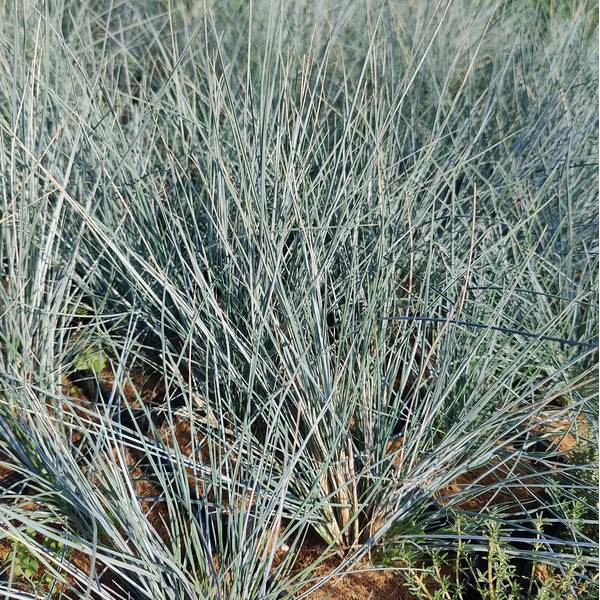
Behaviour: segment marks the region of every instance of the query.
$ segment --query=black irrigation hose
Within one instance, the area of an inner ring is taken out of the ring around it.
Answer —
[[[474,290],[505,291],[513,291],[519,293],[525,293],[547,297],[552,299],[563,300],[568,302],[596,308],[599,306],[597,303],[581,301],[576,299],[565,296],[548,293],[519,287],[508,290],[504,287],[495,285],[488,285],[486,286],[468,286],[468,291]]]
[[[567,345],[588,348],[598,348],[598,339],[589,342],[585,342],[577,340],[543,335],[525,330],[513,329],[507,327],[495,326],[483,323],[437,317],[411,316],[389,316],[379,317],[380,321],[389,320],[415,321],[444,323],[481,329],[485,329],[499,332],[511,335],[516,335],[536,339],[540,341],[549,341]]]

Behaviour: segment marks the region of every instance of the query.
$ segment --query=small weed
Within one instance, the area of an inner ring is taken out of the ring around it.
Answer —
[[[80,371],[84,371],[88,370],[97,373],[101,372],[107,366],[107,357],[103,350],[93,346],[89,346],[81,352],[75,361],[74,366],[75,370]]]
[[[13,576],[27,581],[27,584],[37,589],[51,585],[55,578],[49,573],[44,570],[42,562],[23,542],[14,539],[10,544],[10,550],[4,558],[5,564],[9,564],[12,569]],[[39,540],[46,552],[53,556],[56,556],[65,550],[64,544],[43,535]],[[28,528],[25,531],[32,539],[35,535],[35,530]]]
[[[582,575],[585,571],[585,561],[574,552],[570,565],[562,569],[548,565],[540,560],[515,559],[514,550],[506,539],[511,532],[501,525],[501,521],[490,514],[477,528],[483,533],[484,540],[477,549],[469,540],[478,537],[470,519],[471,527],[467,528],[467,517],[458,513],[449,536],[454,536],[459,539],[450,552],[438,548],[421,546],[412,539],[388,546],[378,559],[385,565],[403,569],[407,588],[414,598],[424,600],[480,598],[484,600],[517,600],[523,598],[539,600],[561,600],[565,598],[591,598],[597,591],[597,582]],[[539,540],[543,533],[543,523],[541,517],[537,517],[536,524]],[[516,566],[519,561],[531,565],[526,574]],[[542,550],[542,543],[532,543],[534,553]],[[487,546],[486,550],[482,551],[481,545]],[[572,596],[575,590],[578,596]]]

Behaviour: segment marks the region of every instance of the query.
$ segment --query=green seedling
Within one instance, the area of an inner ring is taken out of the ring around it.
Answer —
[[[103,350],[93,346],[89,346],[82,351],[75,361],[74,366],[75,370],[80,371],[89,370],[98,373],[102,371],[107,366],[107,357]]]
[[[6,563],[10,563],[14,577],[27,580],[29,584],[35,587],[51,585],[54,580],[53,576],[42,569],[43,565],[37,556],[23,543],[17,540],[13,540],[10,545],[11,550],[4,559]],[[39,541],[48,553],[55,557],[63,551],[64,547],[63,543],[52,539],[44,535]],[[35,532],[32,528],[28,528],[24,531],[31,537],[35,536]]]

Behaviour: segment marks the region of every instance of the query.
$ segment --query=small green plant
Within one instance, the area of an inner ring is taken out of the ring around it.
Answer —
[[[39,566],[39,562],[25,545],[17,541],[13,541],[11,544],[11,552],[7,555],[6,560],[12,562],[12,567],[14,576],[19,577],[23,577],[30,579],[38,572]]]
[[[76,317],[86,317],[91,316],[91,312],[89,308],[80,303],[69,303],[67,306],[67,313]]]
[[[75,370],[80,371],[89,370],[98,373],[102,371],[107,366],[107,357],[102,349],[92,346],[88,346],[78,356],[74,363]]]
[[[421,545],[412,538],[387,546],[377,559],[384,565],[402,569],[405,580],[405,585],[411,596],[420,600],[459,599],[470,597],[470,593],[474,592],[484,600],[516,600],[523,597],[539,600],[561,600],[575,589],[580,598],[595,597],[589,594],[597,593],[597,582],[583,580],[580,575],[585,568],[585,560],[575,552],[571,563],[563,570],[554,569],[538,560],[532,560],[528,577],[519,574],[510,553],[511,548],[506,538],[509,533],[498,518],[488,515],[476,528],[474,519],[457,512],[450,534],[458,539],[451,552],[442,551],[438,548]],[[479,529],[486,540],[481,543],[488,548],[483,553],[464,541],[475,537]],[[535,524],[539,539],[543,538],[543,518],[538,514]],[[533,544],[533,551],[542,551],[542,544],[538,542]]]
[[[10,551],[5,557],[4,561],[10,565],[14,577],[27,580],[28,584],[36,588],[43,586],[50,586],[54,580],[54,577],[43,569],[43,565],[33,552],[22,542],[18,540],[13,540],[10,545]],[[39,541],[48,553],[55,556],[64,551],[64,544],[43,535]],[[35,535],[35,530],[28,528],[25,531],[32,539]]]
[[[516,568],[510,561],[506,546],[501,540],[503,532],[499,521],[493,518],[486,523],[488,544],[487,564],[485,569],[477,569],[477,582],[480,593],[491,600],[517,600],[521,595],[521,588],[516,579]]]

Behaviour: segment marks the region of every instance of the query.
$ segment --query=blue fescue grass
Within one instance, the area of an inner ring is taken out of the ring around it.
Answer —
[[[56,579],[51,593],[64,594],[61,577],[81,592],[117,599],[131,589],[144,598],[271,598],[291,596],[313,580],[311,570],[293,568],[309,530],[340,556],[340,573],[403,535],[424,551],[457,536],[431,524],[476,497],[503,490],[500,518],[506,526],[533,531],[538,512],[560,527],[552,537],[523,546],[504,540],[514,556],[536,555],[557,568],[574,555],[583,581],[598,549],[586,526],[597,517],[594,498],[597,372],[597,9],[590,3],[444,2],[156,2],[6,2],[0,10],[0,139],[0,254],[3,282],[0,292],[1,441],[5,463],[29,485],[6,490],[0,511],[4,536],[25,545]],[[98,347],[113,365],[112,385],[87,401],[65,391],[65,380]],[[148,406],[124,391],[131,370],[144,366],[160,376],[160,406]],[[162,540],[135,483],[142,475],[152,482],[169,542]],[[23,532],[25,526],[70,548],[59,560]],[[179,421],[187,422],[193,446],[187,453],[171,439]],[[568,453],[555,439],[567,433],[578,441]],[[472,522],[499,508],[480,501]],[[467,483],[442,502],[449,485],[463,476]],[[72,557],[87,555],[87,570]]]

